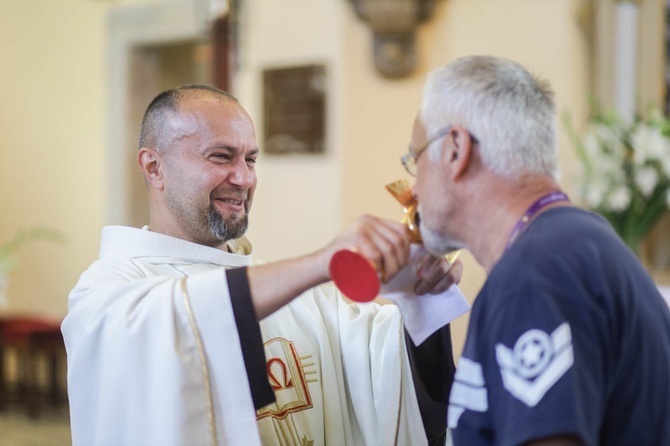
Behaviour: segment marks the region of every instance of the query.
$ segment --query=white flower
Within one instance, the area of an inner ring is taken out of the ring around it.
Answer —
[[[636,170],[634,176],[635,182],[637,186],[640,190],[642,194],[645,198],[650,196],[658,184],[659,176],[655,168],[647,166]]]
[[[648,126],[641,125],[635,128],[631,136],[631,144],[634,150],[633,160],[636,164],[641,165],[647,160],[647,151],[651,144],[652,132]]]
[[[633,159],[636,165],[641,165],[648,161],[654,161],[666,159],[670,154],[670,140],[661,133],[659,129],[651,125],[645,124],[639,124],[633,131],[631,138],[632,147],[634,151]]]
[[[623,163],[620,159],[612,157],[602,156],[595,162],[592,174],[594,179],[607,182],[607,189],[610,189],[626,182],[626,174]]]
[[[631,195],[629,190],[626,187],[620,186],[611,192],[607,198],[607,201],[606,205],[609,210],[616,212],[625,210],[629,206],[631,199]]]
[[[599,140],[594,133],[589,132],[584,136],[583,141],[583,145],[585,150],[586,158],[591,159],[601,153],[602,153],[602,148]]]
[[[646,207],[647,203],[657,199],[654,193],[661,187],[666,188],[662,190],[661,200],[665,200],[670,208],[670,191],[666,190],[670,181],[670,138],[664,135],[670,128],[670,119],[656,109],[632,123],[627,122],[614,112],[596,115],[589,123],[579,142],[582,160],[580,172],[581,184],[580,195],[585,205],[615,215],[609,215],[617,225],[621,221],[620,217],[631,212],[645,213],[648,208],[654,215],[662,210],[656,211],[657,206]],[[631,208],[635,199],[635,209]]]
[[[599,208],[603,203],[608,188],[604,187],[604,183],[598,183],[594,181],[588,184],[590,185],[585,188],[583,197],[589,207],[594,208]]]
[[[581,200],[584,205],[601,213],[612,225],[617,232],[631,247],[635,247],[670,207],[670,136],[670,118],[657,111],[636,117],[633,123],[628,122],[615,112],[602,111],[593,116],[580,140],[576,141],[581,163],[579,171]]]

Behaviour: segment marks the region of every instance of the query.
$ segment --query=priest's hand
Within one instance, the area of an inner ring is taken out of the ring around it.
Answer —
[[[361,254],[369,260],[380,274],[381,282],[386,282],[408,263],[410,242],[409,232],[406,226],[402,223],[369,215],[362,215],[355,220],[343,233],[321,251],[323,266],[327,269],[330,261],[335,252],[344,249],[353,250]]]
[[[401,223],[372,216],[364,215],[355,220],[342,234],[324,248],[305,256],[249,267],[247,271],[252,301],[258,318],[262,319],[310,288],[330,280],[329,264],[336,251],[347,249],[352,249],[360,253],[373,263],[377,271],[381,273],[383,281],[391,278],[403,267],[407,264],[409,256],[409,232],[405,225]]]

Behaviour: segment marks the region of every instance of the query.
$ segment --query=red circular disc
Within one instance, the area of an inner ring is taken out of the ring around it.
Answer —
[[[335,253],[331,259],[329,267],[332,280],[341,292],[347,297],[355,301],[362,302],[368,302],[374,299],[378,295],[380,287],[380,281],[376,270],[369,260],[361,254],[350,250],[340,250]]]

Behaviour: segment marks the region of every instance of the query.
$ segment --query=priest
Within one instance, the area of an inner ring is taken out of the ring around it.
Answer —
[[[372,261],[387,281],[408,263],[410,241],[403,224],[364,215],[326,247],[307,255],[275,263],[252,266],[252,247],[244,235],[256,184],[255,165],[258,155],[253,122],[237,100],[225,92],[205,86],[186,86],[160,93],[150,104],[143,119],[137,160],[145,178],[150,208],[150,222],[143,229],[115,226],[103,228],[100,256],[82,275],[69,297],[69,311],[62,327],[68,355],[68,384],[73,445],[373,445],[444,444],[446,405],[454,370],[448,322],[419,347],[405,337],[402,320],[395,305],[349,304],[329,282],[328,260],[339,250],[354,247]],[[451,267],[442,259],[428,256],[417,272],[416,293],[443,292],[461,277],[462,264]]]

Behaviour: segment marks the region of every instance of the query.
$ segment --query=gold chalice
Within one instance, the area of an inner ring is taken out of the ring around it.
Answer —
[[[330,262],[330,272],[332,280],[344,295],[353,300],[360,302],[367,302],[372,300],[378,295],[381,283],[378,272],[372,262],[364,256],[354,250],[344,249],[334,254]],[[400,180],[386,185],[386,189],[404,206],[404,215],[402,221],[409,229],[411,243],[422,244],[422,239],[419,227],[419,216],[417,210],[418,204],[412,195],[411,188],[406,180]],[[449,253],[445,257],[451,266],[460,253],[460,249]]]
[[[408,228],[410,232],[410,239],[412,243],[423,243],[419,227],[420,219],[418,212],[418,204],[411,192],[411,187],[407,180],[403,179],[387,184],[385,187],[396,199],[404,208],[404,215],[402,221]],[[460,254],[460,249],[446,254],[445,258],[451,266]]]

